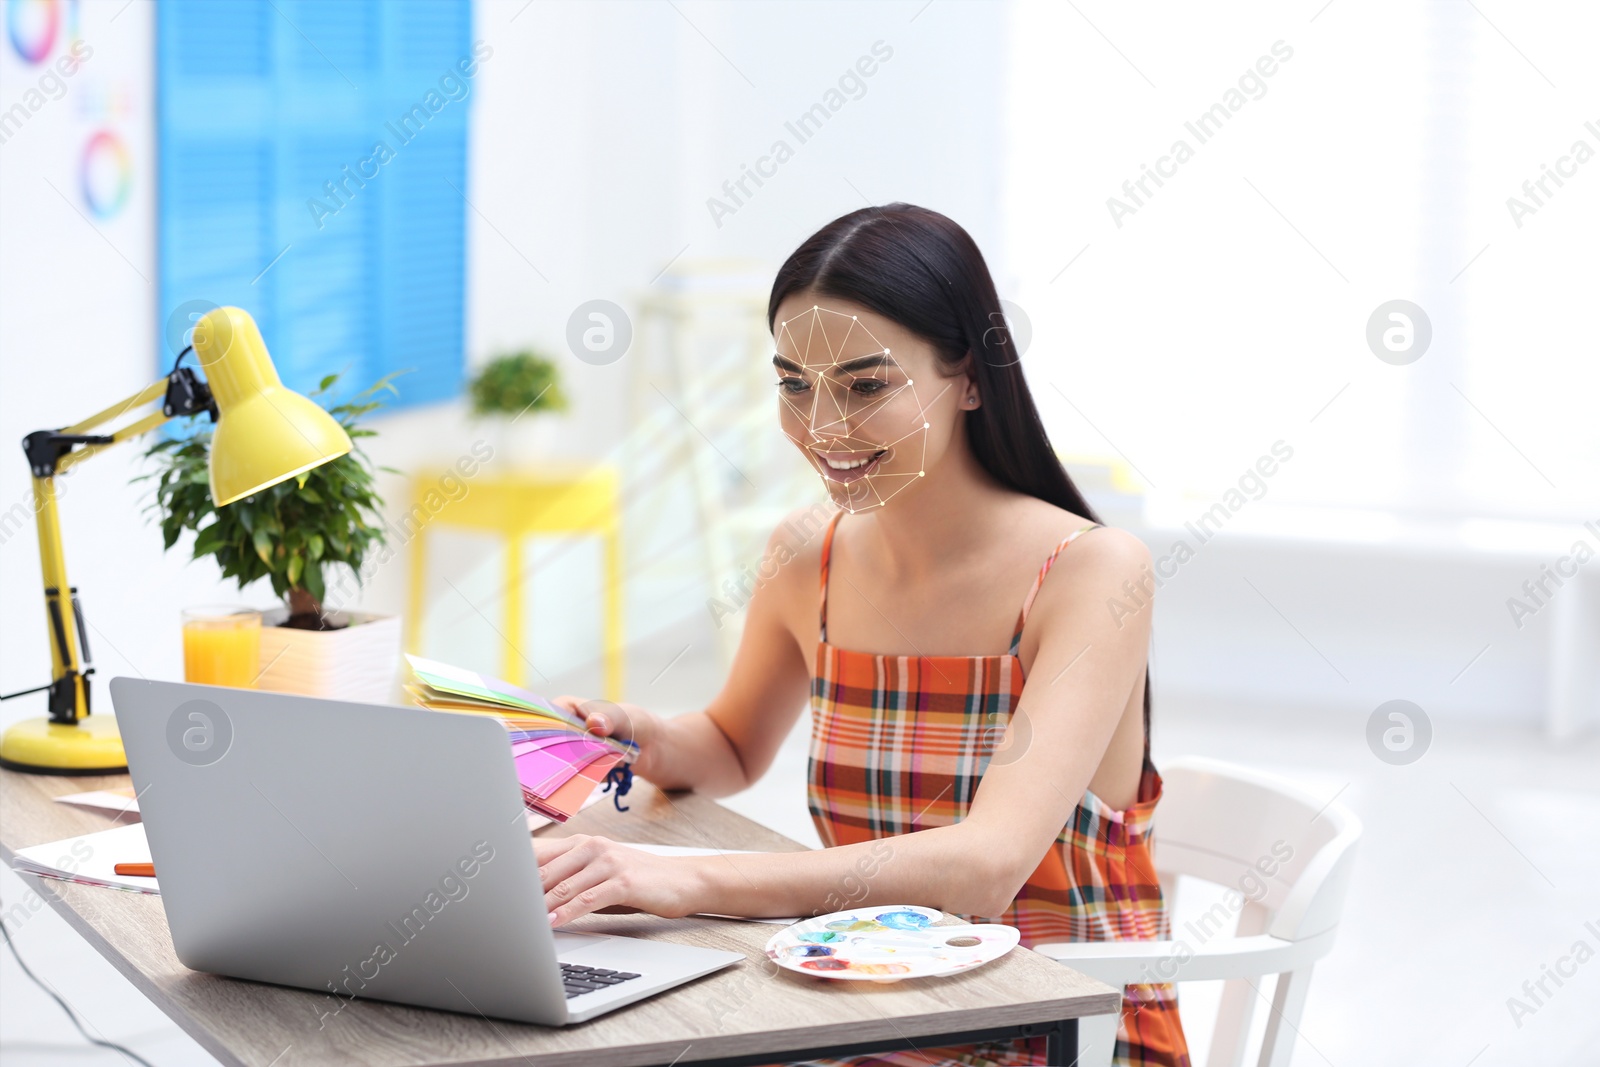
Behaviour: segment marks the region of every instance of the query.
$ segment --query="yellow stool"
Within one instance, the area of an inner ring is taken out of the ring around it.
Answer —
[[[595,534],[604,540],[603,638],[604,698],[614,702],[622,700],[623,686],[622,581],[618,476],[610,467],[591,467],[580,470],[486,471],[467,481],[467,492],[457,500],[445,499],[440,486],[446,471],[420,473],[414,482],[412,520],[420,520],[412,548],[406,648],[412,654],[421,654],[424,593],[428,533],[434,524],[491,532],[507,539],[507,581],[503,612],[503,635],[506,641],[500,674],[507,681],[526,686],[522,655],[524,605],[522,543],[527,536],[542,534]]]

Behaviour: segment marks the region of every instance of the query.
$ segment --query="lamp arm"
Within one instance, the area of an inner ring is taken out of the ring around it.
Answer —
[[[34,503],[52,661],[52,681],[48,687],[50,722],[71,725],[91,714],[89,680],[87,626],[75,587],[68,585],[59,515],[56,476],[110,447],[153,430],[174,418],[208,411],[215,421],[216,407],[207,385],[190,368],[179,368],[126,399],[82,421],[59,430],[36,431],[24,438],[23,447],[33,474]],[[93,435],[85,432],[159,397],[164,398],[162,408],[108,435]],[[69,625],[65,614],[69,605],[75,625]]]

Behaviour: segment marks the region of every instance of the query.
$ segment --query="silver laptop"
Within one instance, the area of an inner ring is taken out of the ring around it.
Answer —
[[[335,1017],[353,998],[376,999],[548,1025],[581,1022],[742,960],[743,954],[658,941],[551,930],[505,728],[492,717],[360,704],[239,689],[113,678],[110,689],[177,956],[191,969],[318,991],[308,1010]]]

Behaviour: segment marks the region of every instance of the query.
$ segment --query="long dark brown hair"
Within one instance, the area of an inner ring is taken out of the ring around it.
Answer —
[[[952,219],[930,209],[899,202],[880,207],[863,208],[831,221],[802,243],[778,270],[769,298],[768,321],[772,329],[780,304],[790,295],[807,291],[851,301],[894,321],[933,345],[948,375],[964,368],[976,382],[982,404],[964,413],[966,435],[976,460],[998,483],[1094,521],[1101,521],[1056,456],[1022,371],[1020,358],[986,262],[972,237]],[[1147,675],[1143,696],[1146,738],[1149,734],[1150,687]]]

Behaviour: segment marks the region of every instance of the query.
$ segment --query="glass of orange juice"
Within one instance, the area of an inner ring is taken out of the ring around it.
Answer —
[[[255,689],[260,672],[260,635],[262,616],[258,610],[239,606],[206,606],[183,610],[183,642],[185,678],[186,682]]]

